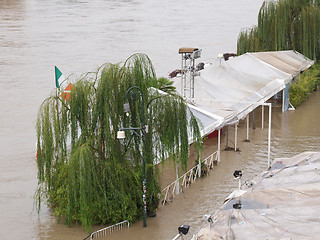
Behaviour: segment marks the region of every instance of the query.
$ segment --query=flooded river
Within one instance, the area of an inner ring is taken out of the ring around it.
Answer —
[[[152,60],[158,76],[167,76],[169,72],[180,67],[179,46],[203,48],[202,61],[212,60],[221,52],[236,52],[236,42],[239,31],[243,28],[256,24],[258,11],[263,0],[231,0],[227,1],[209,0],[190,1],[172,0],[157,1],[127,0],[52,0],[48,1],[32,0],[0,0],[0,164],[0,239],[83,239],[87,234],[78,226],[69,228],[62,224],[57,224],[49,209],[44,205],[39,217],[33,208],[33,197],[37,184],[37,173],[35,159],[35,123],[39,106],[55,87],[54,76],[54,65],[58,66],[65,75],[82,73],[93,70],[105,62],[115,63],[123,61],[132,54],[138,52],[146,53]],[[109,239],[171,239],[177,232],[177,227],[182,224],[190,224],[190,236],[205,223],[203,215],[212,213],[217,210],[225,198],[237,185],[232,176],[234,169],[243,169],[244,178],[250,178],[267,167],[267,124],[262,131],[258,111],[256,117],[256,130],[250,130],[250,143],[242,142],[246,135],[245,123],[241,123],[238,134],[240,152],[222,152],[221,163],[212,171],[208,177],[194,183],[184,194],[180,194],[173,202],[164,207],[160,207],[156,217],[147,219],[148,228],[143,228],[139,221],[127,230],[112,235]],[[315,92],[309,100],[295,111],[281,113],[279,108],[274,108],[272,118],[272,138],[271,158],[288,156],[305,151],[319,151],[320,144],[320,131],[318,124],[320,117],[320,92]],[[211,139],[206,142],[204,156],[208,155],[217,149],[216,139]],[[230,145],[232,145],[232,127],[230,127]],[[222,137],[222,147],[226,142]]]

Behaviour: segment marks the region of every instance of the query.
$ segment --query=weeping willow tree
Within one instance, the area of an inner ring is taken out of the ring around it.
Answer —
[[[66,223],[70,225],[74,222],[80,222],[86,230],[90,230],[93,224],[112,224],[126,219],[132,222],[142,216],[142,154],[145,154],[147,187],[147,211],[154,211],[159,204],[160,190],[157,170],[154,166],[154,161],[162,161],[168,157],[176,164],[186,168],[188,157],[188,129],[191,129],[195,141],[201,145],[200,131],[196,120],[188,110],[185,103],[179,96],[174,94],[169,82],[162,79],[158,81],[150,60],[145,54],[135,54],[128,59],[122,67],[117,64],[106,64],[94,73],[89,73],[77,79],[72,88],[69,100],[65,100],[59,92],[54,93],[42,103],[37,121],[38,179],[37,203],[40,211],[40,202],[46,200],[58,217],[66,216]],[[127,131],[128,138],[120,141],[116,136],[118,130],[122,127],[141,127],[141,111],[143,106],[145,114],[145,121],[149,129],[145,136],[145,149],[141,147],[141,137]],[[141,107],[141,97],[137,94],[130,95],[130,115],[125,115],[123,105],[126,101],[126,91],[132,86],[138,86],[142,90],[145,104]],[[169,90],[167,93],[156,91],[153,87]]]
[[[258,17],[258,25],[250,29],[243,30],[239,35],[237,45],[237,52],[239,55],[246,52],[259,51],[268,51],[287,50],[292,49],[297,51],[312,59],[319,60],[320,58],[320,0],[279,0],[277,1],[265,1],[260,9]]]

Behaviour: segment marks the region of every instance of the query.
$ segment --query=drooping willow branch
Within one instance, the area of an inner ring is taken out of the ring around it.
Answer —
[[[83,75],[75,82],[68,101],[58,95],[54,95],[45,100],[40,107],[37,124],[38,176],[38,188],[37,195],[38,203],[44,198],[51,206],[57,216],[66,216],[66,222],[70,224],[75,221],[81,222],[85,229],[89,230],[93,224],[115,223],[125,219],[132,221],[141,217],[142,209],[142,197],[141,138],[132,135],[129,142],[121,142],[116,137],[117,131],[124,126],[140,126],[141,122],[139,97],[131,102],[131,111],[128,117],[124,112],[123,105],[126,101],[125,94],[130,87],[137,86],[142,89],[146,101],[145,112],[147,117],[146,122],[150,130],[146,135],[145,158],[146,156],[147,195],[148,211],[154,211],[158,205],[160,190],[157,172],[153,162],[163,160],[170,156],[175,156],[169,159],[186,168],[189,148],[188,137],[188,128],[192,129],[195,140],[201,145],[200,131],[197,122],[192,114],[187,114],[188,109],[183,99],[172,92],[169,81],[158,80],[150,60],[145,54],[135,54],[128,59],[123,66],[116,64],[105,64],[94,73],[90,73]],[[153,89],[162,87],[170,91],[164,96]]]
[[[278,1],[265,1],[260,10],[258,17],[258,25],[253,27],[254,28],[244,30],[239,34],[237,46],[237,52],[239,55],[246,52],[259,51],[295,50],[314,60],[320,59],[320,4],[318,0],[280,0]]]

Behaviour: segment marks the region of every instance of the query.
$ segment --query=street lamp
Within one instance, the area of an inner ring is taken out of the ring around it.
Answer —
[[[129,130],[131,131],[138,136],[142,138],[143,144],[142,150],[143,170],[143,227],[146,227],[146,216],[147,212],[146,191],[146,186],[145,165],[145,159],[144,155],[145,145],[145,134],[147,131],[147,126],[145,126],[144,117],[144,101],[142,89],[137,86],[133,86],[128,89],[125,96],[129,101],[129,95],[130,91],[134,90],[138,90],[141,96],[141,127],[136,127],[122,128],[121,127],[117,133],[117,138],[120,139],[124,139],[125,137],[125,131],[123,130]],[[130,110],[130,108],[129,103],[125,103],[124,106],[124,110],[126,114],[128,114]]]

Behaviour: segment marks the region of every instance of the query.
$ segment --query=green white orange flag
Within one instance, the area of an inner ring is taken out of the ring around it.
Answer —
[[[59,88],[60,88],[60,84],[65,80],[65,78],[60,70],[55,66],[55,75],[56,87]]]

